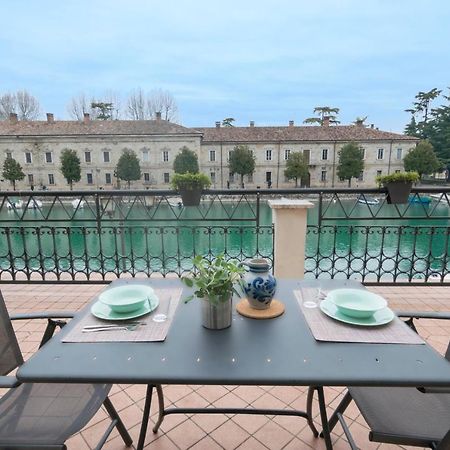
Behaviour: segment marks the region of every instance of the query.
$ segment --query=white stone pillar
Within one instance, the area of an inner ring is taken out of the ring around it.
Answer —
[[[305,200],[279,199],[281,200],[269,200],[269,206],[272,208],[274,228],[274,258],[275,262],[274,271],[274,275],[279,278],[298,278],[302,279],[304,277],[305,255],[305,246],[307,227],[307,209],[312,208],[314,204]]]

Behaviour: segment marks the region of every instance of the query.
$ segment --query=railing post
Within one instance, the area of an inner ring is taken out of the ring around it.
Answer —
[[[274,235],[274,258],[275,262],[274,273],[277,278],[303,278],[304,274],[305,256],[305,247],[307,227],[307,209],[315,206],[311,202],[304,200],[298,200],[283,199],[279,200],[269,200],[269,205],[273,211]]]

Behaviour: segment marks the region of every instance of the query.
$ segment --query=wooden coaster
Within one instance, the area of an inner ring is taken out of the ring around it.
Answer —
[[[268,309],[260,310],[251,307],[247,299],[241,299],[241,301],[236,305],[236,309],[238,313],[246,317],[256,319],[269,319],[277,317],[283,314],[285,310],[285,307],[283,303],[277,300],[273,299]]]

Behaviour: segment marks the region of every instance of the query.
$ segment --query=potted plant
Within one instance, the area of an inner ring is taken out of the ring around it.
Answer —
[[[226,261],[223,254],[211,260],[199,255],[193,259],[193,263],[196,270],[192,277],[183,277],[182,280],[189,287],[194,287],[194,294],[185,299],[186,303],[196,296],[202,303],[202,324],[205,328],[217,330],[227,328],[231,325],[232,305],[232,294],[243,295],[238,289],[242,290],[242,284],[241,275],[246,271],[238,261]]]
[[[184,206],[199,206],[201,196],[204,189],[210,186],[211,182],[209,178],[203,173],[192,173],[188,172],[183,174],[175,173],[172,178],[172,187],[177,190],[181,196]]]
[[[386,187],[388,192],[387,199],[387,203],[392,204],[400,204],[407,203],[410,192],[411,192],[412,184],[418,181],[420,177],[417,172],[400,172],[387,175],[379,176],[375,179],[380,186]]]

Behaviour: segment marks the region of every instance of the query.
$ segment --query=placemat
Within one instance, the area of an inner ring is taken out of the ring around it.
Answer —
[[[242,315],[249,318],[258,319],[270,319],[275,318],[283,314],[285,310],[285,307],[283,303],[273,298],[269,308],[261,310],[256,309],[251,307],[247,299],[243,298],[236,306],[236,310]]]
[[[329,317],[321,311],[319,307],[313,308],[307,308],[303,306],[303,302],[309,298],[316,298],[317,294],[317,288],[302,288],[299,290],[295,290],[294,292],[301,310],[312,333],[315,339],[319,341],[344,342],[377,343],[412,344],[424,344],[424,341],[413,331],[409,327],[396,317],[388,324],[377,327],[364,327],[347,324],[340,322]],[[323,294],[327,294],[326,290],[322,289]]]
[[[155,289],[155,293],[159,299],[159,305],[155,310],[148,314],[135,319],[122,322],[101,320],[92,315],[89,311],[74,328],[62,339],[62,342],[78,343],[83,342],[89,343],[96,342],[153,342],[164,341],[167,335],[182,294],[182,289]],[[139,326],[134,331],[122,330],[112,330],[86,333],[82,331],[85,326],[118,324],[135,321],[144,322],[144,324]],[[156,315],[156,314],[165,313],[168,317],[164,322],[155,322],[151,319]]]

